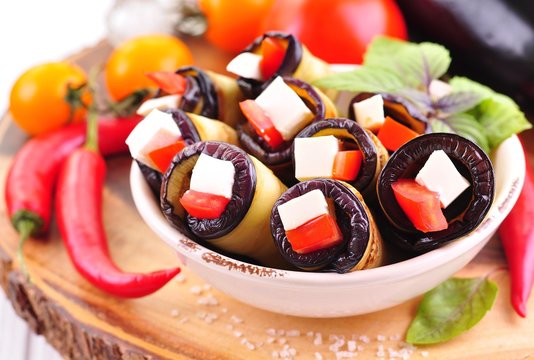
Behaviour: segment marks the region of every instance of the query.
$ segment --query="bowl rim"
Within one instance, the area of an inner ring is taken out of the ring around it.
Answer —
[[[145,180],[136,162],[132,161],[130,173],[130,186],[135,205],[142,218],[153,231],[169,245],[187,258],[213,270],[234,277],[276,282],[280,286],[288,285],[334,287],[351,287],[373,283],[387,283],[418,276],[430,269],[442,266],[452,261],[459,255],[467,252],[484,241],[488,241],[509,212],[517,200],[525,178],[525,158],[519,138],[514,135],[502,143],[492,155],[492,162],[495,162],[499,152],[506,151],[515,155],[514,161],[507,162],[508,172],[500,191],[496,196],[488,213],[480,225],[471,232],[441,247],[409,259],[375,268],[356,271],[343,274],[328,272],[313,272],[282,270],[251,264],[234,259],[213,251],[196,242],[191,246],[192,241],[173,227],[166,219],[160,209],[159,205]],[[220,261],[210,261],[205,258],[206,254],[210,255],[217,254]]]

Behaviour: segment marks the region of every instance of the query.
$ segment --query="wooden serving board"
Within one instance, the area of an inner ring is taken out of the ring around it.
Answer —
[[[111,297],[93,287],[77,274],[67,255],[54,224],[47,239],[32,239],[27,242],[24,253],[30,270],[32,282],[28,283],[21,274],[15,259],[18,236],[11,226],[6,214],[5,203],[0,201],[0,283],[16,311],[37,333],[41,334],[68,359],[147,359],[154,358],[177,359],[268,359],[275,358],[315,359],[319,354],[326,360],[357,352],[359,359],[396,358],[408,353],[411,359],[534,359],[534,296],[529,305],[530,319],[520,319],[509,305],[509,283],[506,271],[496,272],[492,277],[500,289],[494,307],[478,325],[465,334],[445,344],[413,348],[402,342],[408,325],[415,314],[420,297],[387,310],[366,315],[333,319],[300,318],[269,313],[240,303],[212,288],[185,268],[180,276],[155,294],[142,299],[124,300]],[[179,265],[178,257],[143,223],[134,206],[128,184],[130,159],[126,156],[109,159],[107,183],[104,196],[104,218],[112,255],[121,268],[132,271],[147,271]],[[7,170],[14,155],[26,139],[7,116],[0,121],[0,191],[3,195]],[[457,275],[462,277],[481,276],[506,264],[498,239],[493,239],[477,258]],[[190,42],[198,65],[220,71],[229,57],[199,42]],[[74,61],[86,68],[104,60],[111,49],[105,42],[74,56]],[[529,133],[526,143],[530,145],[530,154],[534,154],[534,133]]]

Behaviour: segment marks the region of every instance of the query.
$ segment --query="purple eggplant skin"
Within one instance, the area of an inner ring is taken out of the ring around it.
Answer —
[[[233,145],[221,142],[207,141],[209,142],[198,142],[185,148],[176,155],[163,177],[160,200],[162,211],[173,226],[186,235],[194,239],[201,239],[207,242],[225,235],[232,231],[243,219],[252,203],[256,187],[256,171],[251,159],[244,151]],[[232,197],[226,208],[220,217],[216,219],[200,219],[193,217],[186,213],[185,218],[182,218],[175,213],[175,206],[182,206],[177,203],[180,199],[171,199],[169,193],[171,184],[169,180],[173,172],[186,160],[202,153],[223,160],[231,161],[236,170],[234,181]]]
[[[285,260],[300,268],[314,270],[320,268],[327,271],[334,271],[340,273],[345,273],[349,271],[360,261],[368,244],[370,233],[370,220],[361,202],[354,193],[339,181],[327,179],[317,179],[298,183],[289,189],[275,202],[271,215],[271,232],[276,246]],[[335,246],[305,254],[297,254],[292,248],[285,233],[278,210],[278,206],[288,201],[315,189],[322,191],[325,197],[333,199],[335,205],[336,219],[344,238],[343,242]]]
[[[495,190],[495,179],[492,164],[486,153],[474,143],[459,135],[447,133],[433,133],[420,136],[410,141],[394,152],[381,172],[377,185],[377,195],[384,218],[378,218],[384,238],[404,248],[418,253],[431,250],[445,243],[468,233],[480,224],[488,212],[493,201]],[[448,228],[442,231],[423,233],[416,229],[396,201],[391,185],[399,179],[404,178],[414,179],[434,150],[443,150],[450,158],[459,172],[470,182],[470,187],[466,190],[450,205],[443,212],[448,222]]]
[[[209,76],[203,71],[197,67],[194,66],[180,67],[175,73],[185,77],[187,82],[187,89],[180,101],[179,108],[187,112],[193,112],[200,100],[202,100],[202,106],[199,115],[201,115],[213,119],[219,119],[220,113],[218,97],[216,88]]]
[[[514,98],[523,107],[534,110],[534,2],[522,0],[422,0],[398,0],[399,5],[407,20],[412,37],[419,41],[426,40],[442,43],[452,51],[453,59],[453,72],[462,73]]]
[[[263,90],[268,86],[268,84],[278,76],[292,76],[300,64],[303,54],[302,44],[298,41],[294,35],[274,31],[270,31],[258,37],[241,52],[255,52],[261,45],[263,39],[272,37],[287,40],[287,47],[285,55],[281,65],[272,77],[263,81],[261,81],[239,77],[237,81],[239,86],[246,98],[255,98],[260,95]]]

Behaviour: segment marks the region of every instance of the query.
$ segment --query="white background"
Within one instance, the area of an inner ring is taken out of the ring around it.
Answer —
[[[0,2],[0,115],[7,111],[10,88],[19,75],[32,66],[43,62],[60,60],[84,47],[93,45],[106,35],[106,15],[113,4],[112,0],[81,1],[77,0],[21,0],[11,1],[5,0]],[[5,298],[4,293],[0,289],[0,360],[46,359],[52,360],[61,358],[41,337],[34,336],[28,329],[25,323],[16,316],[10,304]]]

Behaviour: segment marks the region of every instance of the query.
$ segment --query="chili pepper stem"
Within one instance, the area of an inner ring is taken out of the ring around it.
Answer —
[[[27,281],[30,281],[30,278],[26,262],[24,257],[23,248],[24,250],[24,245],[28,238],[33,234],[36,229],[36,225],[33,221],[29,220],[22,220],[17,223],[17,229],[20,235],[17,251],[17,258],[20,265],[21,270]]]
[[[98,143],[98,115],[97,110],[91,107],[89,110],[87,120],[87,132],[86,141],[84,146],[88,149],[95,152],[99,152]]]

